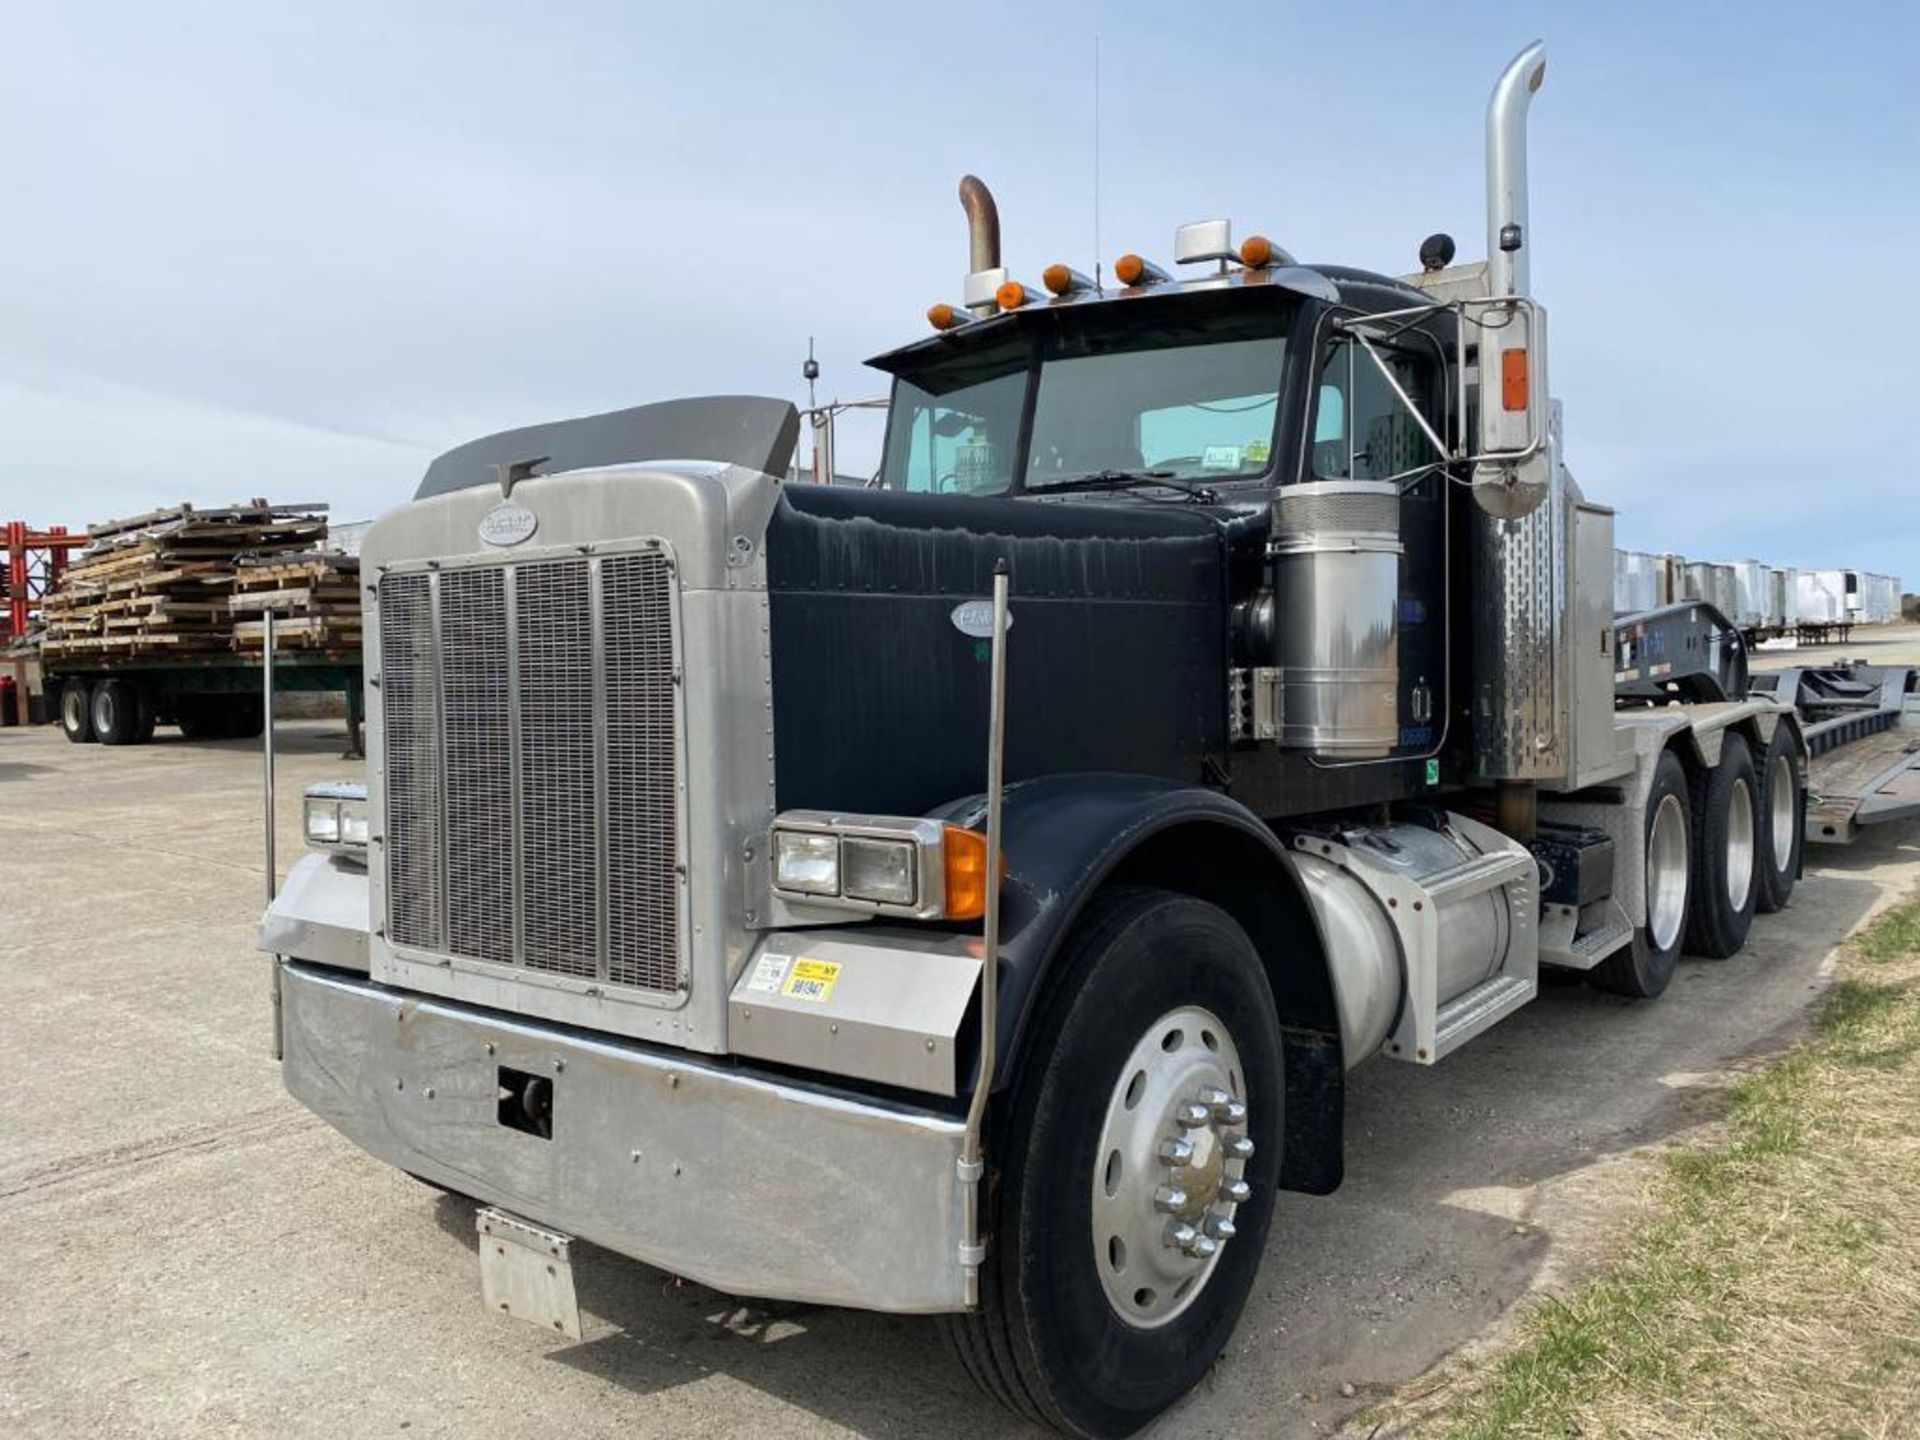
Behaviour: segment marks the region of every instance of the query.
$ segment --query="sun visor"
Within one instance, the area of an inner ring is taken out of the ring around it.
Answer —
[[[792,402],[759,396],[707,396],[666,401],[595,415],[534,425],[487,436],[448,450],[430,464],[415,494],[415,500],[499,482],[501,467],[545,458],[537,473],[556,474],[572,470],[667,459],[697,459],[737,465],[758,472],[785,478],[797,446],[800,416]]]

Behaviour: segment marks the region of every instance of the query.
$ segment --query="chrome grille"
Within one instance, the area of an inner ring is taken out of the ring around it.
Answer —
[[[386,576],[380,584],[380,694],[384,720],[388,928],[394,942],[412,948],[660,992],[683,989],[675,607],[673,571],[663,551],[649,550],[604,557],[551,559]]]
[[[381,661],[387,785],[388,922],[391,935],[401,944],[434,947],[439,943],[442,892],[440,755],[435,672],[437,657],[432,599],[426,575],[388,577],[381,585]]]

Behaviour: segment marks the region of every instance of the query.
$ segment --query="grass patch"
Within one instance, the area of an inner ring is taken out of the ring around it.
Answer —
[[[1453,1381],[1451,1403],[1418,1427],[1447,1440],[1559,1440],[1570,1437],[1920,1436],[1920,900],[1889,912],[1855,939],[1805,1041],[1787,1056],[1740,1078],[1730,1089],[1726,1123],[1711,1146],[1676,1147],[1666,1158],[1654,1217],[1637,1228],[1620,1260],[1571,1295],[1538,1301],[1512,1350]]]

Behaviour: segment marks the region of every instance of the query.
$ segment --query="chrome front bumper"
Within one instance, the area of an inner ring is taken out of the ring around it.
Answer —
[[[284,1081],[291,1094],[368,1152],[411,1173],[725,1292],[895,1312],[938,1312],[964,1309],[959,1161],[964,1126],[958,1118],[808,1087],[683,1053],[668,1053],[386,988],[362,978],[284,961],[281,977]],[[553,1079],[551,1139],[500,1123],[501,1068]]]

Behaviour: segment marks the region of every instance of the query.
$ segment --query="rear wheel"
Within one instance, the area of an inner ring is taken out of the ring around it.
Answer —
[[[1672,979],[1682,947],[1692,881],[1691,808],[1686,772],[1677,756],[1667,750],[1658,761],[1647,803],[1643,867],[1646,922],[1635,934],[1632,944],[1616,952],[1590,972],[1592,983],[1603,990],[1638,998],[1654,998],[1664,991]]]
[[[1797,741],[1787,725],[1778,723],[1761,763],[1761,811],[1758,910],[1770,914],[1787,906],[1799,871],[1804,840],[1804,765]]]
[[[140,704],[136,688],[127,680],[115,677],[103,680],[93,687],[91,698],[91,713],[94,732],[100,743],[108,745],[122,745],[134,743],[138,732]]]
[[[1693,868],[1698,881],[1688,905],[1687,952],[1709,958],[1730,958],[1742,948],[1750,928],[1758,894],[1760,830],[1759,787],[1751,752],[1744,737],[1730,733],[1723,736],[1720,761],[1709,774],[1695,779],[1695,800]]]
[[[1283,1133],[1281,1043],[1274,1002],[1260,958],[1240,927],[1216,906],[1159,890],[1117,890],[1100,897],[1061,958],[1061,981],[1043,1011],[1024,1068],[994,1126],[991,1231],[978,1311],[946,1320],[946,1332],[964,1366],[987,1393],[1030,1419],[1085,1437],[1129,1436],[1204,1377],[1232,1333],[1260,1263],[1274,1202]]]
[[[93,727],[90,687],[87,682],[72,676],[63,682],[60,692],[60,719],[63,732],[72,743],[88,743],[96,739]]]
[[[176,699],[173,706],[174,722],[187,740],[218,738],[217,715],[212,698],[198,695],[183,695]]]

